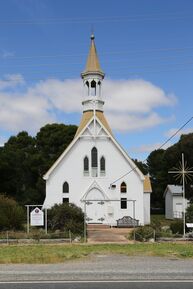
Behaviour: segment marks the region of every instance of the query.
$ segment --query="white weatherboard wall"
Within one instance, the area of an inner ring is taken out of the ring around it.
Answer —
[[[150,193],[144,193],[144,224],[150,224]]]
[[[171,194],[173,193],[169,190],[167,190],[165,196],[165,215],[166,219],[182,218],[183,208],[183,198],[182,194]],[[187,199],[185,199],[185,209],[188,207],[189,203]]]
[[[46,184],[46,198],[44,206],[49,207],[53,206],[56,203],[62,203],[63,197],[69,197],[69,201],[83,208],[83,204],[81,201],[87,191],[95,180],[109,200],[120,200],[121,197],[136,201],[135,216],[140,222],[140,224],[144,224],[143,184],[143,181],[135,171],[133,171],[124,178],[117,182],[115,189],[110,189],[110,184],[120,176],[131,170],[131,166],[122,154],[110,139],[106,138],[93,140],[81,138],[78,140],[51,174]],[[83,160],[85,156],[88,156],[90,161],[91,150],[94,146],[97,147],[99,160],[101,156],[105,156],[106,166],[106,175],[103,177],[98,177],[94,178],[90,176],[84,176],[83,171]],[[129,201],[127,210],[125,209],[120,209],[120,203],[114,201],[104,205],[106,218],[105,223],[110,223],[116,224],[116,220],[128,214],[133,218],[133,203]],[[127,193],[120,193],[120,185],[124,180],[127,185]],[[62,193],[63,184],[66,180],[69,185],[69,193]],[[108,213],[109,207],[113,207],[113,215]]]

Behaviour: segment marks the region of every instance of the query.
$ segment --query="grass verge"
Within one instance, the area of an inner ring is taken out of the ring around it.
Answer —
[[[148,243],[139,243],[135,244],[128,244],[124,245],[112,244],[101,244],[91,245],[85,244],[45,245],[18,245],[6,246],[4,245],[0,246],[0,264],[16,264],[20,263],[37,264],[60,263],[70,260],[80,258],[94,254],[122,254],[130,256],[156,256],[165,257],[172,258],[170,257],[185,258],[193,258],[193,244],[191,243],[180,244],[170,243],[156,243],[152,244]]]

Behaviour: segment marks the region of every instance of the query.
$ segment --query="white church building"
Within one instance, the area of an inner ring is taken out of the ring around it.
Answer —
[[[86,215],[87,223],[96,223],[107,224],[113,226],[117,226],[117,220],[127,216],[137,220],[140,225],[150,224],[150,204],[151,184],[148,176],[144,176],[126,152],[115,139],[111,129],[104,115],[104,102],[102,92],[103,81],[105,75],[100,66],[95,46],[94,35],[92,35],[90,49],[85,70],[81,74],[83,82],[84,92],[82,103],[83,112],[82,119],[73,140],[44,176],[46,183],[46,197],[44,203],[44,207],[50,208],[55,204],[60,204],[66,202],[73,203],[82,208]]]

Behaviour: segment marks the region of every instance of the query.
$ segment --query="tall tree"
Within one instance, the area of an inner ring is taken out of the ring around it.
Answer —
[[[21,204],[27,204],[42,203],[45,196],[45,184],[42,178],[43,175],[68,145],[72,140],[76,131],[77,127],[63,124],[50,124],[40,129],[40,131],[35,138],[29,136],[27,132],[21,132],[16,136],[12,136],[0,151],[0,191],[12,197]]]
[[[149,154],[147,161],[148,169],[150,174],[152,183],[153,191],[151,198],[153,206],[164,206],[163,194],[165,189],[168,184],[181,185],[180,180],[176,180],[174,176],[168,173],[168,171],[175,168],[180,166],[181,158],[182,153],[184,153],[185,159],[189,167],[193,167],[193,133],[185,135],[182,135],[177,143],[165,150],[156,150]],[[193,191],[192,180],[188,180],[186,186],[186,197],[191,200],[193,200]]]

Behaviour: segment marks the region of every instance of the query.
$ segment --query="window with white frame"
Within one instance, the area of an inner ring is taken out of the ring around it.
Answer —
[[[89,160],[87,156],[84,158],[83,164],[84,168],[84,176],[89,176]]]
[[[65,181],[63,184],[63,193],[69,193],[69,186],[68,182]]]
[[[106,170],[106,168],[105,159],[103,155],[100,160],[100,176],[105,176]]]
[[[92,173],[92,177],[97,177],[98,175],[98,155],[97,148],[95,147],[93,147],[91,151],[91,163]]]

